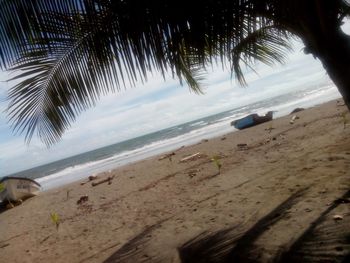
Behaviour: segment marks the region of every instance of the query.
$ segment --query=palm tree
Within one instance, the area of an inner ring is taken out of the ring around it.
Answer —
[[[15,78],[21,81],[10,89],[8,115],[15,131],[25,133],[28,142],[35,133],[48,145],[56,142],[80,112],[94,105],[102,94],[120,89],[138,81],[147,81],[147,75],[153,71],[159,71],[164,75],[169,71],[182,82],[186,81],[192,90],[200,93],[201,70],[215,61],[228,64],[242,85],[245,83],[241,67],[242,63],[251,67],[255,61],[261,61],[267,64],[284,61],[285,56],[290,49],[289,42],[290,37],[299,37],[305,43],[305,52],[312,54],[319,59],[341,93],[350,110],[350,38],[340,30],[344,17],[350,14],[348,3],[344,0],[214,0],[191,1],[150,0],[146,1],[126,0],[0,0],[0,65],[2,69],[19,71]]]

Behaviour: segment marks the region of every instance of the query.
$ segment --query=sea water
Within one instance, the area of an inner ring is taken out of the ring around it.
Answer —
[[[104,172],[108,172],[113,169],[129,163],[179,148],[179,147],[197,143],[202,140],[211,138],[235,131],[235,129],[229,124],[234,120],[252,113],[264,114],[271,110],[275,111],[274,118],[289,114],[295,107],[309,107],[341,97],[335,86],[330,84],[320,87],[310,87],[256,102],[242,107],[236,108],[179,125],[108,146],[37,167],[10,175],[12,176],[27,177],[37,180],[42,185],[44,190],[51,189],[55,187],[76,181],[97,173]]]

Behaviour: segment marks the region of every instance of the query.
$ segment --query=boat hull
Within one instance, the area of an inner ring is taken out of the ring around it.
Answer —
[[[253,114],[240,119],[235,121],[230,124],[235,127],[237,129],[243,129],[251,127],[255,125],[256,125]]]
[[[240,130],[255,126],[262,123],[269,121],[271,121],[273,118],[273,113],[274,112],[270,111],[264,116],[260,116],[257,114],[251,114],[247,116],[237,120],[231,122],[231,125]]]
[[[35,196],[40,192],[41,186],[40,184],[33,180],[28,178],[12,177],[5,177],[0,180],[0,183],[4,184],[4,189],[0,194],[0,200],[3,201],[15,201],[27,199],[27,198]]]

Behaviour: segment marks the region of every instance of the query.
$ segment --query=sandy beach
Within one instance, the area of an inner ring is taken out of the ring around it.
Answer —
[[[318,262],[340,262],[349,258],[350,248],[350,114],[341,101],[332,101],[327,103],[244,130],[207,140],[192,146],[182,147],[167,156],[163,154],[101,174],[93,181],[86,180],[45,192],[38,196],[27,200],[20,205],[0,213],[0,252],[1,262],[68,262],[72,263],[85,262]],[[56,213],[60,219],[58,229],[50,217],[50,213]],[[95,186],[91,185],[109,177],[114,179]],[[293,123],[289,122],[294,115],[298,116]]]

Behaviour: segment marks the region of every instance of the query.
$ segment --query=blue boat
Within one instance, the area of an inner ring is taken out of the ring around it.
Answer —
[[[237,129],[242,130],[240,129],[245,129],[265,122],[270,121],[273,119],[273,111],[270,111],[266,113],[265,116],[260,116],[257,114],[251,114],[247,116],[237,120],[231,122],[231,125],[235,127]]]

